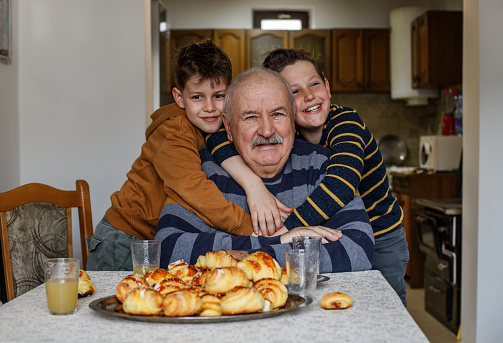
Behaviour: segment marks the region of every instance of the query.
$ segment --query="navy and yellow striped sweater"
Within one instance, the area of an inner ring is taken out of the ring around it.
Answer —
[[[319,144],[331,149],[330,165],[327,170],[327,175],[313,192],[287,219],[284,224],[289,229],[302,226],[322,225],[326,220],[339,211],[352,200],[355,194],[359,194],[363,201],[373,229],[374,236],[381,236],[391,232],[401,224],[403,215],[397,200],[391,192],[385,166],[375,139],[355,110],[347,107],[332,105],[323,129],[322,137]],[[207,145],[216,160],[220,165],[225,159],[238,154],[233,145],[228,141],[225,130],[221,130],[216,133],[207,137]],[[303,139],[302,135],[297,131],[297,137]]]

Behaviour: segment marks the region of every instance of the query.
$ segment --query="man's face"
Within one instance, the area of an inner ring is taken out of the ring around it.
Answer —
[[[243,159],[257,175],[263,178],[273,177],[280,172],[289,156],[293,145],[295,131],[293,115],[284,84],[279,80],[267,74],[265,79],[253,77],[236,88],[233,103],[230,126],[225,117],[224,118],[229,140],[233,142],[237,150]]]
[[[202,131],[208,133],[214,133],[221,127],[222,123],[221,115],[223,110],[225,92],[227,85],[222,81],[218,84],[213,83],[209,80],[201,81],[197,74],[188,80],[183,91],[173,87],[173,96],[178,106],[185,109],[187,117],[191,123]]]

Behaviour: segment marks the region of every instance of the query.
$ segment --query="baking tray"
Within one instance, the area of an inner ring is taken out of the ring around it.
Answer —
[[[217,317],[200,317],[196,316],[186,317],[147,316],[134,315],[126,314],[122,309],[122,305],[115,296],[110,296],[95,300],[88,305],[91,309],[106,316],[117,317],[129,320],[136,321],[163,323],[190,324],[194,324],[232,322],[261,319],[272,317],[293,311],[312,303],[312,299],[308,297],[305,298],[295,294],[289,294],[289,295],[284,307],[267,312],[252,313],[248,314],[229,315]]]

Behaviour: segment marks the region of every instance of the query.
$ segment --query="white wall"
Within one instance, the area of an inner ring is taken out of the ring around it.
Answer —
[[[170,28],[175,29],[195,29],[199,28],[228,29],[252,29],[252,10],[277,9],[308,10],[311,14],[311,29],[344,28],[356,27],[361,28],[370,28],[389,27],[389,13],[391,9],[404,6],[424,6],[441,9],[447,8],[457,10],[462,10],[462,0],[382,0],[378,1],[372,0],[274,0],[233,1],[223,0],[190,0],[186,1],[172,0],[162,0],[168,9],[168,16]]]
[[[10,70],[0,72],[9,75],[12,83],[6,90],[18,100],[13,102],[10,96],[4,96],[4,88],[1,88],[2,127],[0,132],[7,132],[14,137],[8,140],[14,142],[19,134],[19,183],[41,182],[65,189],[75,188],[75,179],[86,179],[90,185],[94,227],[110,205],[110,194],[120,188],[131,165],[138,155],[144,140],[146,100],[144,0],[121,0],[119,6],[116,0],[94,0],[78,1],[56,0],[13,0],[18,7],[18,13],[14,19],[17,23],[17,49],[13,52],[17,59]],[[78,233],[74,231],[76,256],[80,256]],[[9,124],[4,126],[3,114],[5,110],[8,115]],[[11,188],[12,183],[3,182],[0,186]],[[19,118],[19,126],[16,125],[16,114]],[[2,151],[6,147],[2,137]],[[2,171],[7,168],[2,160]],[[13,152],[11,159],[16,160]]]
[[[503,244],[503,225],[501,221],[501,196],[503,189],[500,172],[503,167],[502,153],[503,139],[501,132],[503,125],[503,106],[501,100],[503,85],[503,45],[499,42],[503,26],[500,14],[503,13],[503,3],[499,0],[465,0],[464,35],[463,97],[464,101],[464,139],[463,222],[463,253],[462,328],[462,342],[501,342],[503,336],[501,331],[503,300],[499,293],[503,280],[503,268],[500,254]]]
[[[12,39],[11,46],[12,54],[11,58],[12,60],[11,64],[6,64],[0,63],[0,192],[14,188],[19,186],[20,175],[20,155],[18,107],[18,43],[17,45],[18,29],[17,20],[12,21]],[[11,5],[11,14],[12,18],[17,18],[17,3],[15,0]]]

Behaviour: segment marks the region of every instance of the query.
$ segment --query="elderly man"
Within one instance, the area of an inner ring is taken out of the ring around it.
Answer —
[[[326,172],[330,151],[325,148],[294,139],[294,125],[295,105],[289,86],[284,79],[275,72],[263,69],[252,69],[237,76],[227,88],[224,109],[225,114],[224,121],[228,136],[244,160],[257,175],[262,178],[267,188],[279,201],[292,208],[302,203],[322,179]],[[361,198],[357,195],[350,203],[325,223],[323,227],[303,227],[284,232],[278,232],[273,237],[231,235],[211,228],[198,217],[178,204],[168,202],[164,207],[160,217],[155,238],[162,242],[161,267],[166,268],[169,263],[182,259],[193,265],[199,256],[213,250],[244,250],[250,253],[260,250],[271,254],[281,265],[285,266],[285,253],[291,246],[292,237],[300,235],[314,235],[323,237],[326,241],[320,253],[320,272],[337,272],[367,270],[372,266],[374,250],[373,232]],[[245,191],[215,162],[208,149],[200,149],[203,170],[222,192],[226,198],[248,211]],[[335,229],[342,231],[342,236]]]

